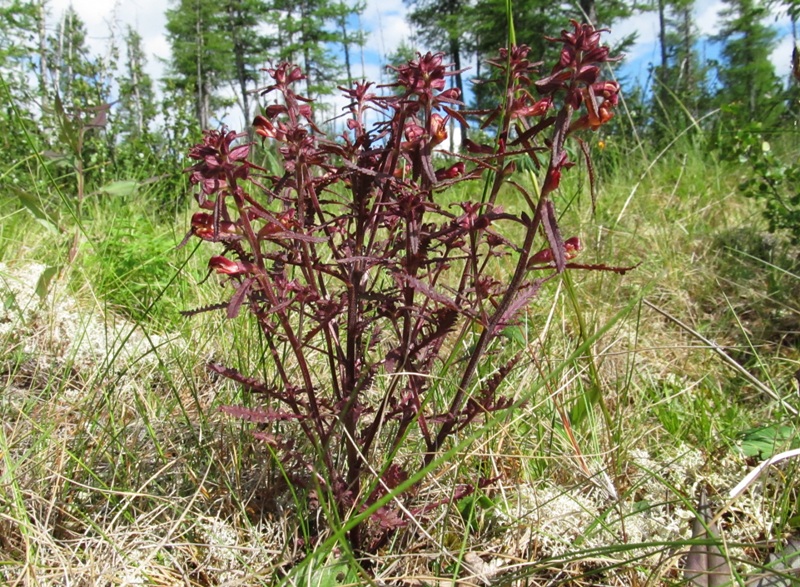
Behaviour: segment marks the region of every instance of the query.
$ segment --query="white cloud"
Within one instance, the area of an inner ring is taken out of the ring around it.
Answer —
[[[705,36],[710,36],[715,35],[719,31],[720,17],[719,13],[723,6],[722,2],[718,0],[710,3],[696,1],[694,11],[695,22],[698,28],[700,35]]]
[[[412,35],[412,31],[406,19],[407,9],[403,0],[368,0],[364,13],[361,18],[361,24],[368,32],[365,50],[367,57],[371,57],[370,61],[384,62],[386,57],[393,53],[403,41],[409,41]]]
[[[117,40],[117,44],[122,50],[125,25],[129,25],[141,35],[148,63],[147,71],[155,81],[163,76],[164,66],[159,59],[169,58],[170,50],[165,35],[166,29],[165,2],[161,0],[127,0],[123,2],[114,2],[110,0],[52,0],[49,6],[49,30],[55,35],[60,18],[71,4],[84,22],[87,32],[87,43],[91,52],[96,55],[104,56],[108,50],[108,43],[113,30]]]
[[[620,21],[616,23],[611,27],[611,31],[605,36],[606,42],[612,45],[634,33],[636,34],[636,39],[635,43],[631,48],[627,50],[627,55],[629,59],[638,58],[646,49],[658,40],[658,17],[656,13],[652,12],[645,12]]]
[[[770,59],[775,69],[777,75],[784,79],[790,74],[792,66],[792,54],[794,43],[791,34],[785,34],[780,40],[770,55]]]

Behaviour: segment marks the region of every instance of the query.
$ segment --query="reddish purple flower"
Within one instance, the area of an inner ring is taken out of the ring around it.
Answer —
[[[465,171],[465,166],[464,162],[458,162],[449,167],[436,170],[436,179],[440,181],[447,179],[453,179],[459,177],[463,175]]]
[[[214,218],[212,214],[202,212],[198,212],[192,215],[191,225],[193,234],[204,240],[212,241],[236,239],[240,237],[239,231],[234,223],[223,221],[219,221],[217,228],[214,227]]]
[[[235,141],[245,135],[231,131],[229,133],[224,127],[221,131],[209,130],[204,131],[203,142],[191,148],[188,156],[198,162],[186,170],[190,173],[190,182],[194,185],[200,185],[203,193],[209,195],[227,186],[229,178],[246,179],[248,175],[249,165],[245,162],[249,152],[249,144],[234,145]]]
[[[254,267],[251,263],[244,261],[233,261],[223,256],[211,256],[208,264],[209,268],[220,274],[234,276],[250,273],[253,271]]]
[[[555,258],[552,248],[548,248],[541,250],[530,257],[528,263],[528,267],[553,263]],[[576,257],[582,249],[582,244],[579,237],[571,237],[564,242],[565,258],[570,260]]]

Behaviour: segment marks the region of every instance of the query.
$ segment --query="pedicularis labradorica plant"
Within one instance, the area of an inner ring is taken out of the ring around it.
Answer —
[[[573,163],[567,153],[566,142],[585,129],[595,130],[610,119],[618,98],[619,84],[600,80],[601,64],[610,61],[608,49],[600,44],[600,31],[576,22],[555,41],[563,44],[560,60],[548,75],[536,80],[537,65],[527,60],[527,46],[511,46],[490,62],[504,91],[504,102],[494,110],[470,113],[498,134],[494,145],[465,141],[467,151],[455,163],[437,168],[436,147],[445,141],[451,118],[467,129],[457,89],[446,87],[453,72],[438,53],[422,55],[395,70],[397,78],[386,95],[378,95],[370,82],[340,89],[349,101],[346,133],[332,141],[315,126],[311,101],[295,92],[294,87],[304,76],[299,68],[285,63],[266,71],[274,82],[262,92],[275,99],[253,123],[255,134],[277,146],[284,170],[277,176],[248,160],[252,148],[241,133],[210,130],[188,155],[197,162],[188,170],[201,210],[192,217],[191,234],[223,246],[208,264],[234,292],[230,300],[220,305],[232,320],[245,308],[257,321],[268,351],[265,381],[216,363],[209,368],[265,399],[264,408],[226,407],[224,411],[260,424],[256,436],[266,442],[295,486],[304,488],[311,499],[333,505],[327,512],[341,521],[360,512],[434,460],[449,440],[477,419],[515,404],[501,393],[500,386],[522,355],[506,356],[485,379],[477,371],[502,332],[518,321],[545,283],[567,269],[624,270],[603,265],[580,265],[570,261],[582,247],[578,238],[562,239],[551,195]],[[407,513],[428,511],[424,506],[410,509],[416,485],[349,532],[350,543],[358,552],[374,551],[393,530],[408,523]],[[518,193],[526,211],[512,214],[502,206],[502,198]],[[475,196],[466,202],[442,204],[444,193],[460,184],[459,193]],[[510,277],[502,278],[501,265],[514,267]],[[588,160],[588,147],[578,138],[578,144]],[[468,493],[472,487],[455,490],[455,497]]]

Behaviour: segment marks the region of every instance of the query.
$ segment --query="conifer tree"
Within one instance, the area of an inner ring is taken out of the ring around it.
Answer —
[[[339,36],[338,40],[342,48],[347,86],[350,87],[355,79],[352,69],[352,64],[351,47],[363,47],[366,42],[366,36],[360,27],[353,28],[350,23],[352,17],[362,14],[366,6],[364,0],[355,0],[355,2],[350,2],[343,0],[338,2],[333,2],[331,6],[333,15]]]
[[[261,24],[267,20],[269,8],[264,0],[226,0],[222,3],[226,16],[222,22],[231,45],[232,56],[228,74],[237,91],[237,100],[245,125],[252,120],[252,93],[259,78],[259,69],[265,66],[268,39],[261,31]]]
[[[172,52],[168,77],[170,85],[193,96],[195,114],[200,128],[210,128],[211,114],[223,106],[225,102],[219,98],[219,90],[231,76],[233,43],[226,31],[224,20],[227,16],[217,0],[176,0],[175,7],[167,10],[167,30]]]
[[[35,32],[37,28],[37,8],[34,3],[22,0],[13,0],[0,6],[0,68],[3,73],[3,78],[6,84],[20,90],[25,86],[25,79],[30,62],[31,55],[35,54]]]
[[[22,0],[13,0],[0,5],[0,76],[2,80],[0,116],[0,126],[4,129],[0,136],[0,148],[7,161],[19,161],[30,154],[29,138],[37,139],[42,137],[37,119],[39,114],[36,107],[37,101],[41,106],[42,100],[37,94],[37,90],[30,87],[29,73],[36,66],[31,57],[36,54],[38,25],[37,18],[38,11],[35,3]],[[5,190],[29,179],[30,175],[13,166],[0,175]]]
[[[152,80],[145,70],[146,64],[146,58],[142,45],[142,38],[140,34],[128,25],[125,37],[126,55],[123,72],[119,79],[119,106],[117,118],[118,131],[132,138],[137,138],[146,134],[148,129],[148,122],[155,118],[157,110],[154,90]]]
[[[708,98],[708,90],[706,86],[707,67],[701,62],[695,47],[699,38],[699,34],[693,15],[694,0],[658,0],[659,22],[660,63],[654,69],[655,86],[653,96],[653,113],[657,135],[663,134],[670,138],[689,123],[688,117],[695,119],[699,116],[703,104]]]
[[[767,113],[776,114],[776,108],[780,103],[780,85],[769,57],[776,41],[776,32],[764,22],[769,15],[769,11],[764,2],[757,0],[724,0],[726,6],[721,13],[723,20],[719,34],[715,36],[715,40],[722,43],[722,63],[718,75],[721,86],[717,99],[721,106],[735,105],[740,111],[739,120],[744,121],[756,119],[765,120]]]
[[[348,35],[347,21],[351,15],[359,14],[365,8],[362,2],[349,3],[345,1],[337,2],[330,0],[274,0],[273,6],[279,15],[277,20],[278,32],[273,44],[274,55],[278,61],[287,61],[299,64],[306,76],[306,93],[309,98],[314,98],[331,93],[342,81],[343,69],[334,52],[337,46],[348,48],[347,52],[349,56],[349,46],[363,42],[358,35]]]
[[[110,91],[108,83],[108,68],[99,57],[91,55],[86,40],[86,30],[84,22],[72,6],[69,6],[59,20],[54,34],[49,37],[47,54],[48,66],[53,88],[58,94],[62,103],[73,108],[86,109],[108,104]]]

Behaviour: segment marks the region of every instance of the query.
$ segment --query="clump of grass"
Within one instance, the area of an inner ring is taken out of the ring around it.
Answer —
[[[124,316],[134,322],[148,322],[158,327],[172,326],[181,321],[180,312],[189,300],[180,295],[180,285],[174,282],[178,269],[179,255],[167,256],[167,252],[176,247],[178,241],[170,226],[155,226],[150,218],[113,216],[109,224],[102,226],[102,232],[93,242],[82,268],[94,277],[91,281],[95,290],[109,306],[112,312]],[[170,286],[174,289],[167,297],[163,294]]]

